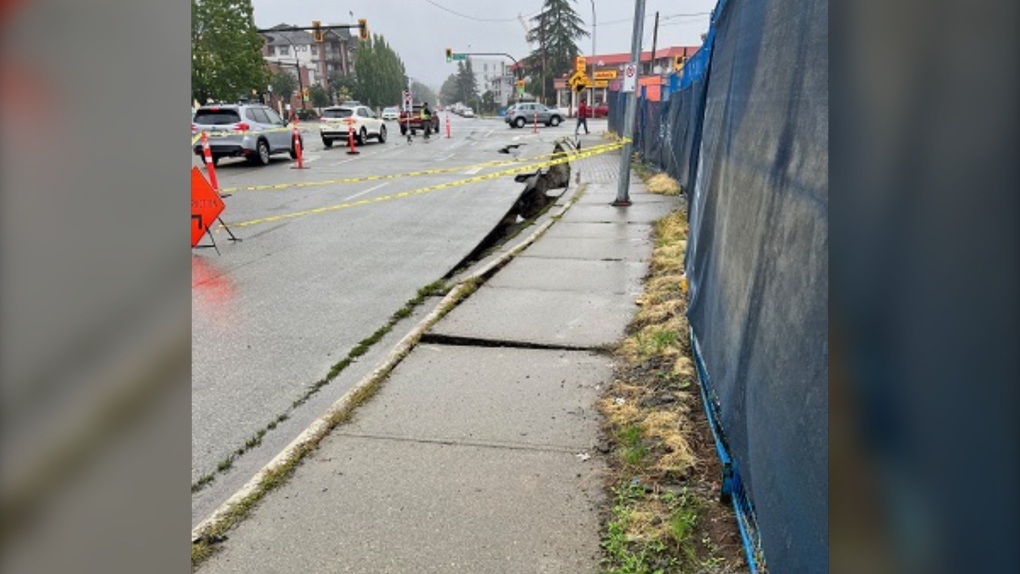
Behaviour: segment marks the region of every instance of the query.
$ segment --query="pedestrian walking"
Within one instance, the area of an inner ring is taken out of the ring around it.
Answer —
[[[579,133],[580,128],[583,124],[585,130],[585,134],[589,133],[587,122],[587,118],[589,110],[584,100],[581,100],[578,109],[578,115],[577,124],[575,128],[575,136]]]

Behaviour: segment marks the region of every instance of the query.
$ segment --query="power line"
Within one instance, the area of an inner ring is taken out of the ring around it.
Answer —
[[[502,19],[497,19],[481,18],[461,13],[443,6],[432,0],[424,0],[428,3],[440,9],[463,18],[480,22],[512,22],[517,21],[517,17]]]
[[[677,18],[690,18],[711,15],[711,12],[700,12],[698,13],[681,13],[663,16],[659,20],[667,20]],[[597,26],[599,27],[628,22],[626,23],[633,22],[633,17],[605,22],[599,22]]]

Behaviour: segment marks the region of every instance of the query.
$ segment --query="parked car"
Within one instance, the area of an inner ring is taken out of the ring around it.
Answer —
[[[423,129],[422,123],[420,118],[421,104],[413,104],[409,118],[406,112],[402,110],[399,117],[400,132],[402,136],[407,134],[408,128],[413,136],[416,132]],[[431,125],[427,127],[431,133],[439,133],[440,123],[438,114],[433,112],[431,120]]]
[[[466,108],[462,111],[461,116],[465,118],[473,118],[476,116],[471,108]]]
[[[608,102],[603,102],[593,107],[591,106],[587,107],[587,118],[604,118],[608,116]]]
[[[394,106],[384,108],[381,114],[382,119],[387,121],[391,120],[395,120],[399,119],[399,107]]]
[[[340,140],[346,142],[349,137],[350,123],[353,122],[354,139],[357,145],[364,145],[370,138],[374,138],[380,143],[385,143],[387,136],[385,122],[376,116],[374,112],[366,106],[345,104],[338,106],[332,106],[323,109],[320,119],[320,136],[325,147],[330,148],[334,141]]]
[[[192,134],[207,132],[214,166],[222,157],[245,157],[252,165],[268,165],[271,155],[288,152],[292,158],[296,158],[292,131],[287,129],[288,125],[272,108],[259,104],[210,104],[199,108],[195,111],[192,122]],[[203,149],[200,141],[196,141],[192,148],[196,155],[203,156]]]
[[[546,125],[554,127],[563,122],[563,116],[558,110],[548,108],[542,104],[530,102],[528,103],[521,103],[512,107],[505,116],[504,121],[512,127],[521,128],[526,125],[534,123],[537,113],[537,121]]]

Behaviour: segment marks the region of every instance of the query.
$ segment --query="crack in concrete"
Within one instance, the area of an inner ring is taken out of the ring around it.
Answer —
[[[565,345],[509,340],[487,339],[431,333],[427,333],[421,337],[420,343],[425,344],[456,346],[469,346],[491,348],[510,348],[536,350],[564,351],[579,352],[602,352],[606,350],[596,346],[585,346]]]
[[[480,440],[476,441],[458,439],[420,438],[390,435],[344,432],[333,431],[333,436],[338,436],[419,444],[428,444],[508,450],[575,454],[583,451],[594,450],[592,446],[571,446],[539,445],[531,443],[524,443]]]

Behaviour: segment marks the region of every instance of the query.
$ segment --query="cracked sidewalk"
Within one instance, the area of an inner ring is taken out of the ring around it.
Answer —
[[[386,379],[379,392],[319,445],[288,482],[268,496],[199,570],[210,573],[330,572],[371,573],[572,573],[597,571],[600,556],[598,508],[602,500],[604,463],[597,451],[600,421],[594,402],[612,376],[611,358],[601,351],[622,338],[651,255],[650,224],[678,207],[678,199],[647,194],[637,177],[632,177],[632,207],[611,208],[617,185],[608,178],[621,160],[616,152],[577,162],[587,192],[551,229],[445,317]]]

